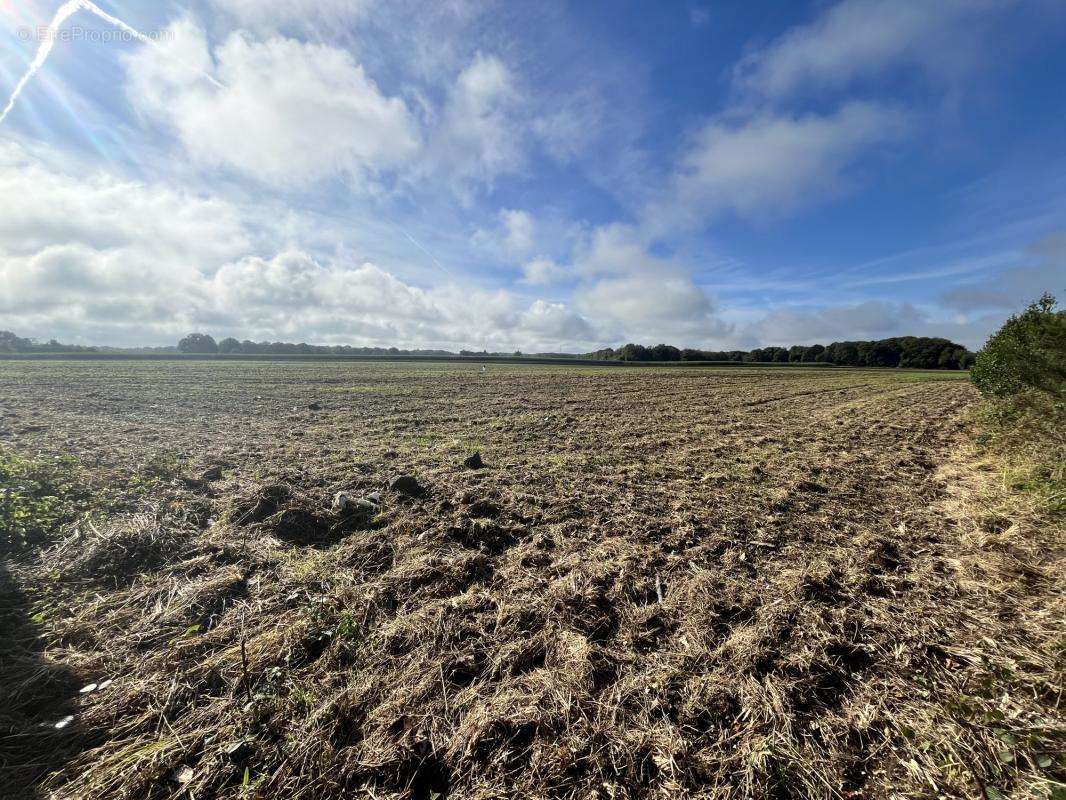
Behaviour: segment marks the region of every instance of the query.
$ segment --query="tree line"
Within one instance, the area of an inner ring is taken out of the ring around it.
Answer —
[[[791,363],[935,369],[969,369],[976,356],[961,345],[942,338],[906,336],[873,341],[846,341],[823,345],[759,348],[752,350],[709,351],[661,344],[650,347],[632,343],[579,355],[556,353],[539,355],[597,360],[657,362],[711,361],[741,363]],[[356,347],[348,345],[311,345],[306,343],[256,342],[227,337],[217,342],[211,335],[197,332],[183,337],[175,347],[151,348],[120,348],[65,345],[53,339],[45,343],[20,337],[9,331],[0,331],[0,352],[20,353],[93,352],[178,352],[190,354],[245,354],[393,356],[456,356],[453,352],[437,349],[402,349],[394,347]],[[494,353],[462,350],[459,357],[494,356],[522,357],[521,353]]]
[[[61,352],[98,352],[96,347],[63,344],[54,339],[44,343],[39,342],[33,339],[23,338],[10,331],[0,331],[0,353],[23,353],[46,352],[50,353]]]
[[[750,350],[710,351],[659,344],[651,347],[630,343],[616,349],[606,348],[587,354],[587,358],[599,360],[668,362],[677,361],[710,361],[744,363],[798,363],[869,367],[894,367],[932,369],[967,369],[974,363],[975,355],[963,346],[943,338],[906,336],[870,341],[845,341],[822,345],[780,347],[774,346]]]
[[[248,355],[269,354],[310,355],[409,356],[446,356],[455,354],[443,350],[423,349],[410,350],[393,347],[356,347],[348,345],[312,345],[305,343],[271,342],[256,342],[227,337],[217,342],[211,335],[202,333],[192,333],[180,340],[177,346],[179,352],[193,354],[244,354]]]

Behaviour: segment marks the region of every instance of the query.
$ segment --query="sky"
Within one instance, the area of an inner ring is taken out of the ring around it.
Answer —
[[[98,345],[169,345],[193,330],[242,339],[382,346],[585,352],[630,341],[724,350],[918,334],[943,336],[977,349],[1006,316],[1047,290],[1066,298],[1066,2],[1051,0],[880,0],[717,2],[414,0],[120,0],[67,4],[71,16],[49,31],[59,0],[0,0],[0,105],[23,83],[0,128],[0,327],[28,337]]]

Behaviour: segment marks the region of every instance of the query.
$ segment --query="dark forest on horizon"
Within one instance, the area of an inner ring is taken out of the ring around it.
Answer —
[[[346,345],[314,345],[303,343],[240,341],[230,336],[217,342],[210,334],[192,333],[172,347],[122,348],[63,344],[54,339],[43,343],[0,330],[0,353],[41,354],[70,353],[152,353],[167,354],[379,356],[490,357],[544,357],[629,362],[704,362],[804,364],[869,367],[892,367],[930,369],[967,369],[973,364],[975,355],[963,346],[943,338],[907,336],[873,340],[834,342],[826,346],[821,344],[720,351],[680,348],[664,344],[650,346],[628,343],[618,348],[606,348],[587,353],[540,353],[532,354],[461,350],[457,353],[441,349],[404,349],[393,347],[361,347]]]

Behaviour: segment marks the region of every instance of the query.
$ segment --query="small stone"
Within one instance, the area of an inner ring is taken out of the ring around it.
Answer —
[[[318,411],[322,410],[322,406],[317,402],[312,402],[307,405],[308,410],[314,411]]]
[[[181,765],[174,770],[171,775],[172,779],[177,783],[183,785],[190,783],[193,779],[195,774],[193,768],[187,765]]]
[[[333,499],[332,506],[334,509],[342,512],[346,510],[352,504],[352,498],[347,493],[342,491],[335,494]]]
[[[224,750],[225,757],[233,763],[239,764],[245,762],[252,756],[254,749],[251,743],[244,740],[228,744]]]
[[[55,723],[54,727],[57,729],[62,729],[68,726],[72,723],[74,719],[74,715],[67,715]]]
[[[390,490],[412,497],[420,496],[423,492],[423,488],[419,482],[414,476],[408,475],[402,475],[393,479],[389,486]]]
[[[368,494],[366,497],[367,500],[379,506],[381,502],[381,493],[376,491]]]
[[[463,464],[466,468],[473,469],[483,469],[484,463],[479,452],[475,452],[464,460]]]
[[[87,694],[93,692],[99,688],[97,683],[90,683],[80,689],[79,692],[82,694]]]

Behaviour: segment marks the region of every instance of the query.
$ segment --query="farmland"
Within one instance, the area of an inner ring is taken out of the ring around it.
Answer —
[[[1047,714],[1053,668],[1021,599],[991,589],[1001,578],[984,549],[1003,551],[1007,520],[971,512],[968,494],[981,480],[969,463],[968,427],[978,397],[964,374],[840,369],[610,368],[470,363],[40,362],[0,363],[0,445],[11,458],[62,461],[71,519],[33,554],[20,553],[1,574],[5,618],[16,643],[0,674],[10,692],[0,703],[0,782],[31,795],[77,798],[205,797],[868,797],[1034,793],[1050,785],[1056,722]],[[355,511],[334,507],[338,491],[362,501]],[[419,482],[417,492],[389,488],[403,474]],[[484,466],[463,465],[477,451]]]

